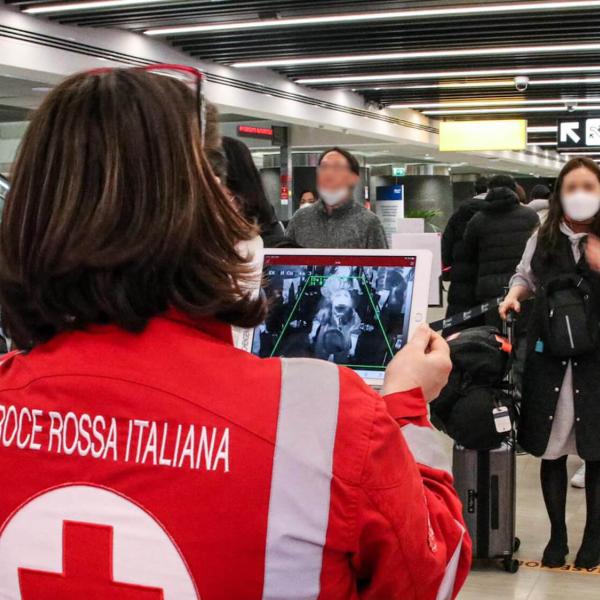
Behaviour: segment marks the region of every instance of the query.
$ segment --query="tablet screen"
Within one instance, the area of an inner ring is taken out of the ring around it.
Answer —
[[[323,359],[352,368],[366,379],[383,379],[385,368],[393,356],[407,342],[416,266],[416,256],[346,256],[266,255],[265,260],[265,292],[271,305],[266,321],[254,330],[252,352],[261,357],[306,357]]]

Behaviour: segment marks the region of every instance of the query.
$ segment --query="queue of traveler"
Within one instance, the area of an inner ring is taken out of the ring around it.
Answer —
[[[424,325],[388,365],[381,395],[365,385],[353,372],[328,362],[305,359],[262,359],[233,347],[232,326],[253,327],[264,321],[267,304],[255,291],[258,278],[252,247],[281,235],[244,150],[202,121],[201,98],[180,80],[153,72],[149,69],[110,69],[71,76],[49,93],[33,116],[19,149],[0,225],[0,299],[2,326],[17,346],[0,365],[0,598],[66,597],[76,588],[81,597],[129,596],[222,599],[292,598],[418,600],[455,599],[468,573],[472,550],[451,476],[427,416],[427,405],[445,385],[451,367],[447,343]],[[337,149],[321,156],[317,202],[297,214],[289,225],[292,239],[299,243],[357,245],[350,232],[360,230],[366,246],[385,246],[381,225],[351,201],[358,170],[352,157]]]

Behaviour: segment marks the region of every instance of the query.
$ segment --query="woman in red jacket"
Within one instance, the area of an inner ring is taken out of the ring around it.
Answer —
[[[461,521],[461,509],[428,419],[425,399],[436,396],[450,371],[446,344],[424,327],[388,368],[383,397],[366,387],[352,372],[323,361],[259,359],[232,347],[231,325],[256,326],[265,316],[264,302],[248,291],[255,275],[241,246],[256,235],[255,227],[243,220],[223,194],[206,161],[198,99],[181,81],[136,68],[75,75],[51,92],[33,118],[20,150],[0,229],[0,298],[2,325],[20,350],[3,358],[0,376],[0,597],[12,600],[111,598],[133,600],[386,599],[449,599],[455,597],[469,570],[470,546]]]

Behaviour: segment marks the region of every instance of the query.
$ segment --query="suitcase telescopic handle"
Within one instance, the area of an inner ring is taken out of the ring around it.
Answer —
[[[502,323],[502,330],[503,335],[507,338],[512,345],[514,341],[514,331],[515,323],[517,315],[514,311],[509,311],[506,316],[506,318]],[[509,288],[505,286],[504,291],[505,298],[509,291]]]

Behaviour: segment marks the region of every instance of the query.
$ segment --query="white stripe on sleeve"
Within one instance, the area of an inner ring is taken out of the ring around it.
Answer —
[[[441,446],[437,432],[429,427],[422,427],[409,423],[401,429],[403,435],[417,463],[433,468],[446,471],[452,474],[450,460]]]
[[[459,565],[463,541],[464,535],[464,528],[456,521],[457,525],[460,527],[462,532],[461,537],[450,561],[447,566],[445,574],[437,594],[436,600],[451,600],[453,592]]]
[[[268,519],[263,600],[316,600],[319,594],[323,551],[328,527],[334,444],[337,427],[339,402],[339,374],[337,366],[331,363],[307,359],[283,359],[281,393],[270,497]]]

